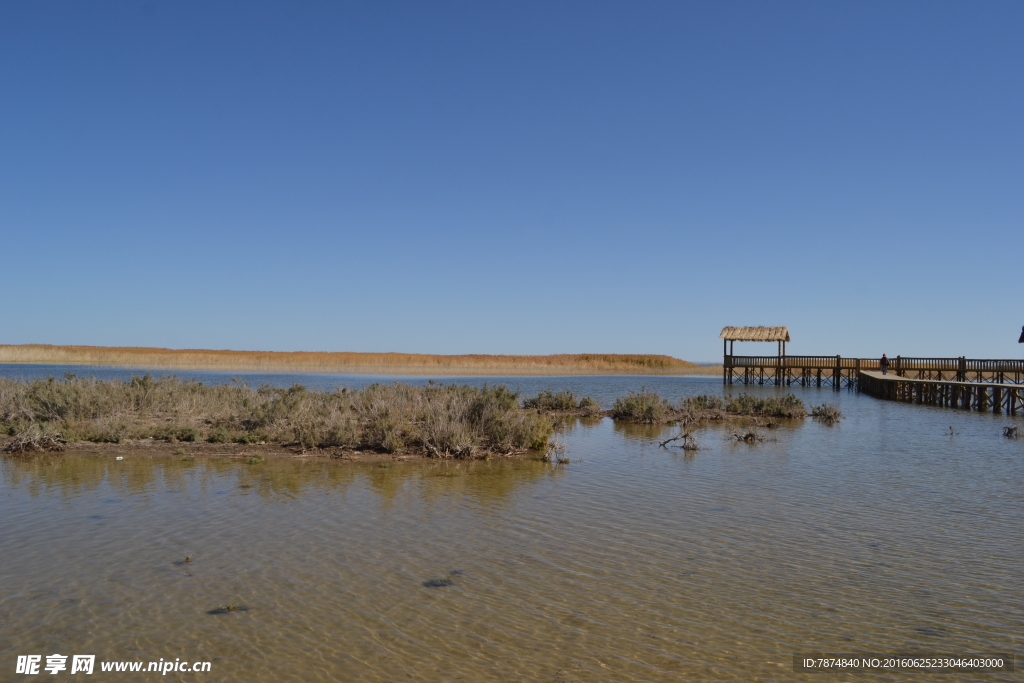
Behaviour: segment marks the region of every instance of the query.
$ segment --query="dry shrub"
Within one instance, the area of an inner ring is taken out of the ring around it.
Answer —
[[[769,417],[780,418],[800,418],[808,416],[803,402],[792,394],[780,397],[763,398],[745,394],[726,399],[718,396],[702,395],[688,397],[681,400],[677,409],[673,410],[668,401],[653,392],[643,391],[629,394],[616,400],[612,413],[613,418],[624,421],[653,424],[670,421],[678,421],[682,424],[695,424],[711,420],[718,420],[731,416]]]
[[[709,395],[699,395],[685,398],[680,401],[676,417],[683,426],[694,426],[704,422],[724,419],[727,415],[725,402],[722,397]]]
[[[522,407],[536,409],[542,411],[569,411],[577,409],[578,405],[578,400],[575,393],[569,390],[557,392],[553,392],[549,390],[539,392],[535,397],[525,399]]]
[[[612,415],[614,419],[637,423],[650,424],[656,424],[666,421],[670,415],[671,407],[668,401],[656,393],[644,390],[640,392],[630,392],[627,396],[617,398],[612,409]]]
[[[842,414],[836,405],[832,404],[822,404],[812,408],[812,417],[830,425],[835,423],[842,419]]]
[[[12,453],[20,453],[36,451],[60,451],[65,449],[65,442],[59,431],[48,425],[43,426],[34,423],[21,430],[15,431],[14,438],[2,451]]]
[[[703,411],[725,411],[726,407],[725,400],[719,396],[707,395],[699,395],[684,398],[680,401],[680,410]]]
[[[518,394],[503,387],[374,385],[358,391],[317,392],[298,385],[283,389],[266,386],[255,389],[242,384],[208,386],[198,382],[146,375],[126,381],[102,381],[72,377],[29,382],[0,378],[0,424],[11,433],[32,429],[60,435],[67,439],[112,442],[146,438],[180,441],[238,442],[243,443],[276,442],[311,448],[334,447],[419,452],[442,457],[469,457],[476,454],[507,453],[544,448],[552,430],[551,422],[537,413],[520,409]],[[31,449],[38,439],[17,447]]]
[[[786,418],[802,418],[807,416],[807,411],[802,401],[793,394],[788,394],[784,396],[763,398],[747,394],[742,394],[727,400],[726,411],[731,414],[747,416],[752,416]]]
[[[594,416],[604,413],[600,403],[591,397],[578,398],[574,392],[568,390],[557,392],[547,390],[539,392],[535,397],[528,398],[523,401],[524,408],[537,410],[539,412],[552,412],[580,414],[586,416]]]
[[[581,398],[578,404],[578,409],[584,416],[597,416],[603,414],[603,409],[600,403],[595,399],[589,396]]]

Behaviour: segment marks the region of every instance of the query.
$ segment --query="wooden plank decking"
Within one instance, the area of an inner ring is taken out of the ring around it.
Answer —
[[[884,375],[879,371],[862,370],[857,375],[857,391],[882,399],[1015,415],[1024,412],[1024,385],[1013,383],[918,379],[897,376],[893,374]]]

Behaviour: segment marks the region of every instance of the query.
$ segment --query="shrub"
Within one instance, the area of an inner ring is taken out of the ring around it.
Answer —
[[[214,430],[207,437],[206,441],[210,443],[229,443],[234,441],[232,434],[226,429],[221,427]]]
[[[199,431],[193,427],[179,427],[176,433],[176,437],[179,441],[186,442],[195,442],[199,437]]]
[[[640,392],[630,392],[627,396],[617,398],[612,409],[612,418],[629,422],[655,424],[665,421],[671,407],[668,401],[656,393],[644,390]]]
[[[843,417],[837,406],[833,404],[822,404],[812,409],[812,416],[816,419],[818,419],[827,424],[833,424],[838,421]]]
[[[707,411],[711,410],[722,411],[726,410],[726,405],[725,401],[722,397],[710,395],[699,395],[684,398],[680,401],[680,410],[703,411]]]
[[[806,417],[807,413],[803,402],[793,394],[777,397],[762,398],[746,394],[742,394],[728,400],[726,407],[727,412],[740,415],[788,418],[795,418]]]
[[[338,447],[389,451],[412,450],[444,457],[461,457],[490,452],[510,453],[544,448],[553,428],[548,418],[520,408],[518,393],[504,387],[376,385],[357,391],[318,392],[296,385],[284,390],[267,386],[254,389],[240,383],[210,386],[169,377],[142,376],[126,381],[103,381],[75,378],[29,382],[0,378],[0,430],[16,435],[34,424],[69,438],[110,442],[149,437],[173,441],[239,442],[247,444],[276,441],[311,448]]]
[[[596,400],[588,396],[581,399],[578,404],[578,409],[583,412],[584,415],[593,416],[599,415],[603,413],[603,409],[600,403]]]
[[[16,452],[20,453],[34,451],[59,451],[64,449],[65,441],[60,433],[50,425],[41,425],[37,423],[33,423],[22,429],[15,432],[13,441],[4,448],[4,452]]]
[[[250,445],[256,444],[267,441],[263,433],[255,432],[244,432],[234,437],[234,442],[241,444]]]
[[[546,390],[541,392],[535,397],[523,400],[523,407],[535,409],[543,411],[568,411],[577,409],[579,405],[575,392],[569,391],[561,391],[556,393]]]
[[[129,435],[129,428],[127,424],[113,419],[99,422],[92,431],[87,432],[85,440],[101,443],[122,443]]]
[[[192,442],[197,441],[200,437],[200,431],[194,427],[186,426],[168,425],[161,427],[155,428],[148,434],[151,438],[163,440],[173,443],[181,441],[184,442]]]

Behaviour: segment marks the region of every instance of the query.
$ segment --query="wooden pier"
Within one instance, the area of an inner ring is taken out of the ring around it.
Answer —
[[[720,335],[723,340],[723,383],[729,385],[736,383],[764,385],[830,387],[837,391],[845,387],[883,399],[1016,415],[1024,412],[1024,360],[896,357],[889,360],[888,374],[882,374],[881,359],[847,358],[840,356],[788,356],[784,350],[790,338],[787,327],[724,327]],[[779,346],[777,356],[735,356],[732,352],[735,341],[774,342]]]
[[[831,387],[837,390],[844,387],[855,387],[862,372],[880,371],[880,359],[846,358],[839,356],[741,356],[725,355],[723,363],[723,384],[741,383],[745,384]],[[1024,384],[1024,360],[1005,360],[954,358],[918,358],[898,356],[890,360],[889,375],[906,379],[1000,384]]]
[[[885,375],[877,371],[861,371],[857,378],[857,391],[882,399],[1013,415],[1024,413],[1024,384],[1003,382],[915,379],[893,375]]]

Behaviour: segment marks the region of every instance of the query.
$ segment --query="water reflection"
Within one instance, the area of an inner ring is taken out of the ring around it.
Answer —
[[[619,422],[614,422],[614,431],[629,440],[643,443],[655,440],[662,440],[668,438],[678,431],[678,427],[662,425],[635,424]]]
[[[540,478],[560,476],[564,469],[535,458],[498,458],[477,461],[435,460],[375,463],[354,463],[325,459],[305,459],[288,456],[269,457],[259,463],[248,464],[245,457],[130,455],[119,461],[112,455],[106,456],[47,453],[9,456],[4,459],[0,474],[7,489],[24,491],[32,498],[55,494],[72,498],[104,488],[115,494],[133,495],[160,490],[175,494],[192,485],[202,491],[225,490],[272,499],[283,497],[298,499],[304,494],[327,490],[343,491],[358,481],[364,483],[385,502],[390,502],[403,492],[428,499],[454,495],[472,496],[482,501],[498,501],[510,495],[516,487],[529,484]]]

